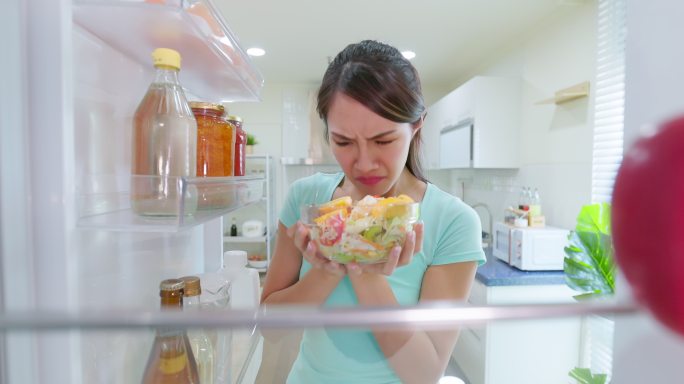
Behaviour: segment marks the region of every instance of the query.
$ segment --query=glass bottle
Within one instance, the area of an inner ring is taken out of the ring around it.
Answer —
[[[230,230],[230,236],[237,236],[238,234],[237,228],[236,219],[234,216],[232,219],[232,222]]]
[[[259,273],[253,269],[246,268],[247,260],[247,252],[239,250],[224,251],[221,268],[216,271],[208,272],[201,275],[203,290],[200,299],[203,308],[218,310],[237,309],[256,309],[259,304]],[[232,329],[218,329],[214,337],[210,337],[213,343],[216,359],[214,373],[214,383],[220,383],[231,382],[232,340]],[[231,292],[239,292],[238,297],[234,296]],[[237,299],[237,304],[233,301]]]
[[[206,332],[201,328],[188,330],[188,336],[192,350],[196,360],[201,384],[208,384],[213,383],[214,353],[214,349]],[[184,311],[200,311],[200,303],[201,285],[199,277],[195,276],[186,276],[181,278],[185,284],[183,298]]]
[[[182,330],[171,328],[159,328],[150,353],[142,380],[142,384],[199,384],[199,377],[196,362],[186,333]],[[168,279],[161,282],[160,286],[161,310],[182,310],[182,302],[184,283],[181,279]]]
[[[535,188],[534,191],[531,196],[530,205],[530,215],[535,216],[539,216],[542,214],[541,207],[541,201],[539,192],[537,188]]]
[[[138,214],[148,216],[172,216],[180,214],[180,199],[185,198],[183,214],[192,214],[196,210],[197,202],[196,191],[188,187],[184,195],[180,181],[180,177],[194,177],[196,173],[197,124],[178,79],[181,58],[177,51],[166,48],[156,48],[152,54],[154,65],[156,69],[155,77],[134,114],[132,138],[131,189],[131,208]]]
[[[247,139],[246,132],[242,129],[243,121],[239,116],[231,115],[226,119],[230,122],[236,127],[235,144],[234,174],[234,176],[245,176],[245,160],[246,154],[245,150]]]
[[[528,191],[528,187],[522,187],[522,189],[519,198],[518,209],[523,210],[525,211],[529,209]]]

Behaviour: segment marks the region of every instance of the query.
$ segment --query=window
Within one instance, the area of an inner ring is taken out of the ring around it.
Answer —
[[[595,96],[594,127],[592,161],[592,202],[610,202],[614,183],[623,154],[624,111],[625,67],[626,22],[626,0],[598,0],[597,66],[595,85]],[[612,318],[601,316],[587,316],[583,322],[582,366],[588,368],[594,373],[607,373],[610,380],[612,370],[614,322]]]
[[[592,202],[610,202],[615,178],[622,159],[623,150],[625,69],[626,7],[625,0],[598,0],[598,36],[597,67],[595,85],[595,98],[592,175]]]

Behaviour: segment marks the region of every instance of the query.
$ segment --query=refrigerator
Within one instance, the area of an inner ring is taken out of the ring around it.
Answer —
[[[131,117],[153,77],[149,54],[155,47],[165,45],[179,50],[183,58],[180,79],[189,96],[216,101],[258,101],[263,80],[209,0],[4,0],[0,14],[0,33],[4,55],[0,63],[0,258],[2,316],[26,314],[27,323],[45,324],[54,319],[54,327],[11,329],[0,333],[0,383],[92,383],[139,382],[154,330],[140,326],[146,319],[126,317],[132,313],[151,314],[159,307],[158,288],[161,279],[218,270],[223,248],[222,212],[155,223],[136,220],[127,209],[130,162]],[[260,361],[258,337],[248,329],[254,323],[304,328],[316,326],[433,325],[437,319],[453,325],[461,319],[483,324],[509,318],[540,318],[624,311],[616,320],[615,347],[615,383],[640,383],[657,376],[654,382],[679,383],[684,346],[681,337],[668,332],[649,315],[630,306],[587,307],[568,304],[560,307],[522,306],[467,308],[440,306],[434,308],[385,311],[356,309],[341,314],[312,309],[234,314],[231,326],[246,328],[244,361],[234,381],[250,382],[248,375]],[[638,92],[626,92],[633,135],[644,121],[652,121],[660,103],[646,92],[668,87],[674,101],[679,92],[677,71],[660,71],[656,88],[647,80],[649,71],[668,53],[676,57],[668,62],[682,64],[681,50],[672,50],[667,41],[671,33],[656,25],[680,26],[668,0],[629,3],[638,11],[629,14],[632,41],[628,39],[628,85]],[[63,314],[81,313],[83,324],[104,323],[103,317],[112,314],[107,324],[120,326],[100,329],[62,326],[80,322]],[[653,55],[639,55],[639,42],[634,38],[641,34],[655,42]],[[247,190],[259,191],[260,180],[246,181]],[[628,288],[618,297],[629,302]],[[287,169],[294,176],[305,171]],[[644,344],[647,352],[637,353]]]
[[[12,0],[3,3],[2,20],[8,60],[3,63],[2,124],[2,298],[4,311],[79,312],[155,310],[159,308],[159,283],[163,279],[214,271],[221,267],[224,229],[222,215],[259,199],[264,187],[264,176],[222,178],[221,186],[238,191],[234,202],[223,208],[162,219],[142,219],[129,210],[132,117],[154,76],[151,53],[157,47],[175,48],[182,56],[179,78],[188,99],[216,102],[257,101],[264,81],[212,3],[204,0],[168,0],[164,1],[128,0]],[[153,332],[123,331],[103,332],[49,332],[9,333],[3,340],[3,378],[10,383],[139,382],[140,364],[145,364]],[[178,180],[181,190],[193,187],[193,180]]]

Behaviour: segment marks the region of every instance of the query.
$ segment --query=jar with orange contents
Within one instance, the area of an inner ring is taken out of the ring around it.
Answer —
[[[242,127],[243,121],[239,116],[232,115],[227,117],[227,120],[232,123],[235,127],[234,163],[234,176],[245,176],[245,157],[246,153],[245,149],[247,136],[246,133]]]
[[[233,154],[235,139],[235,126],[224,118],[225,109],[221,104],[194,101],[189,103],[197,121],[198,130],[197,139],[197,166],[196,173],[197,177],[224,177],[233,175]],[[227,187],[217,183],[216,185],[204,184],[199,189],[199,196],[198,209],[204,209],[223,208],[232,200],[229,191],[223,191]]]

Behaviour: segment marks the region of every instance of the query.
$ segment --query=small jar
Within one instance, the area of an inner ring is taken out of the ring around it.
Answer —
[[[209,176],[214,177],[233,176],[233,145],[235,132],[235,128],[233,124],[227,121],[222,117],[225,112],[225,108],[219,104],[193,101],[189,103],[197,121],[198,130],[197,141],[197,169],[196,174],[198,177]]]
[[[193,101],[189,103],[197,121],[198,130],[197,139],[197,168],[196,173],[197,177],[224,177],[233,175],[233,153],[235,137],[235,126],[223,118],[226,109],[220,104]],[[234,191],[225,189],[234,188],[220,183],[215,185],[209,184],[198,185],[198,209],[210,209],[225,208],[234,203]]]
[[[245,150],[247,138],[246,133],[242,128],[243,122],[239,116],[232,115],[227,117],[227,120],[235,126],[236,130],[235,136],[234,157],[234,176],[245,176],[245,157],[246,153]]]

